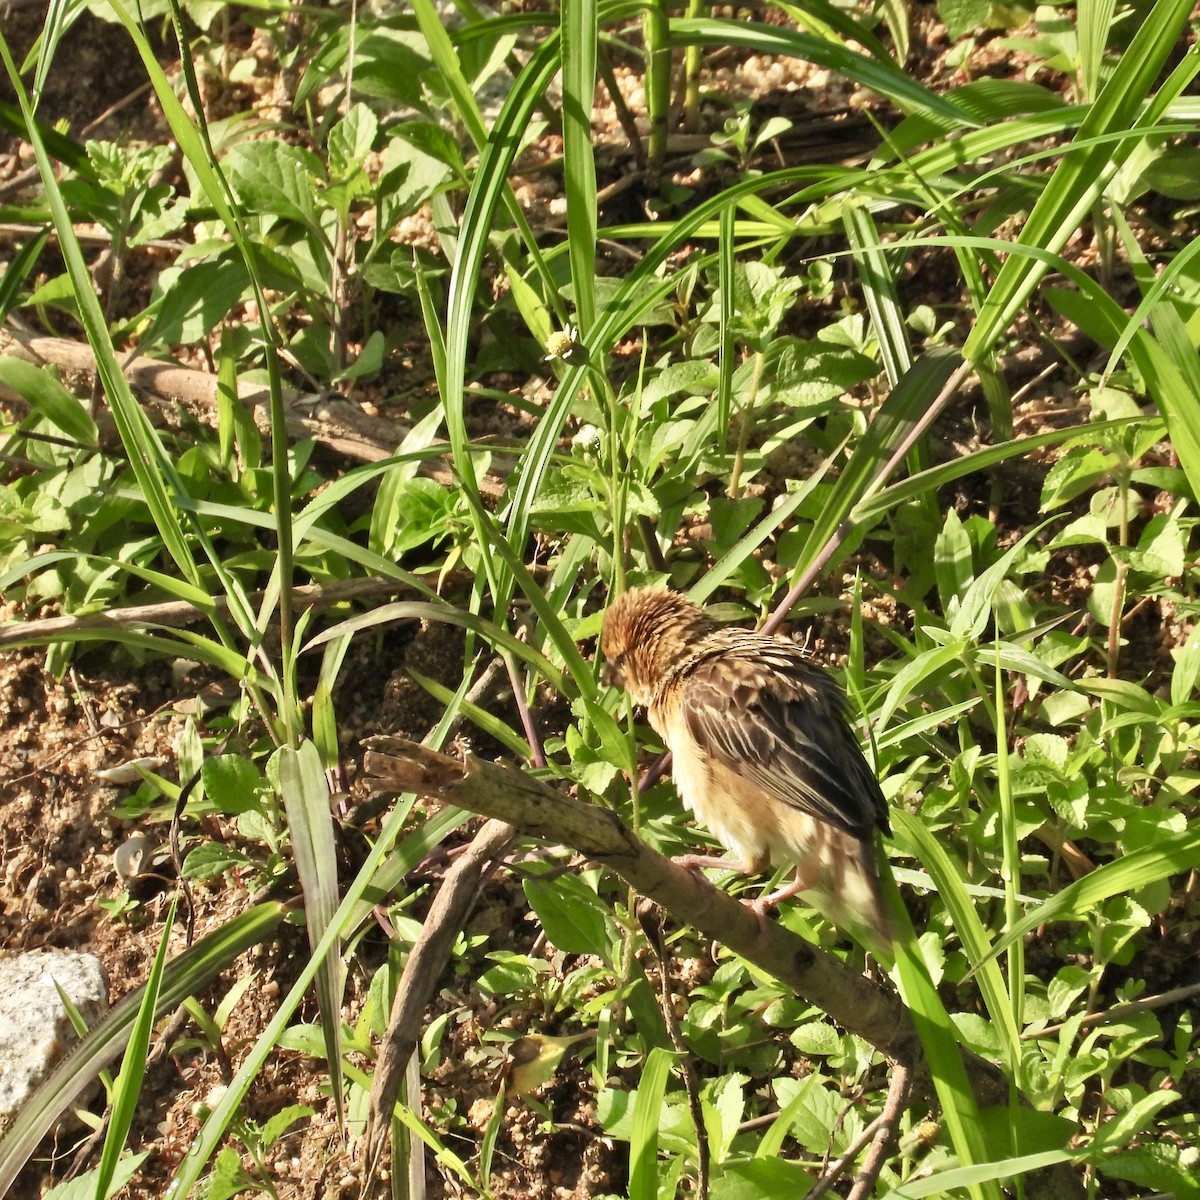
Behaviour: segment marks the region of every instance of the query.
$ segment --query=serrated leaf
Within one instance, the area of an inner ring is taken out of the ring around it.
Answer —
[[[236,145],[227,156],[225,166],[231,188],[250,211],[277,216],[296,221],[313,231],[319,232],[313,183],[322,177],[323,171],[319,159],[299,147],[276,141],[257,141]]]
[[[205,759],[201,767],[201,778],[206,798],[221,811],[230,814],[239,814],[261,806],[261,791],[265,786],[265,781],[260,771],[254,763],[237,755],[227,754]]]
[[[362,169],[366,158],[371,150],[378,131],[378,120],[374,113],[362,102],[354,104],[342,119],[337,122],[329,132],[327,141],[328,161],[331,175],[336,179],[345,177]]]
[[[991,0],[938,0],[938,12],[944,22],[949,37],[953,40],[961,39],[978,27],[986,25],[991,7]]]

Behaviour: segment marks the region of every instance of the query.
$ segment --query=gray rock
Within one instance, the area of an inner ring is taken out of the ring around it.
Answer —
[[[108,982],[101,962],[92,955],[62,950],[43,950],[0,960],[0,1125],[8,1123],[62,1056],[79,1040],[55,987],[55,981],[71,1000],[90,1028],[107,1009]]]

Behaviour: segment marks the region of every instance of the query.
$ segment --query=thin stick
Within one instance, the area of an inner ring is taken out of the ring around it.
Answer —
[[[589,858],[611,868],[632,887],[705,935],[716,939],[828,1013],[848,1031],[856,1033],[892,1059],[915,1064],[922,1060],[921,1046],[910,1014],[899,997],[774,922],[761,923],[754,913],[702,877],[658,854],[633,834],[612,811],[558,791],[521,770],[471,757],[463,763],[398,737],[374,737],[366,742],[365,773],[385,778],[390,789],[409,791],[509,823],[533,838],[569,845]],[[1008,1084],[997,1069],[972,1055],[972,1075],[998,1103],[1007,1098]]]
[[[682,1036],[673,1006],[670,983],[669,960],[663,937],[662,915],[656,904],[642,899],[637,905],[636,915],[658,962],[660,982],[660,1006],[666,1028],[674,1049],[679,1055],[679,1065],[688,1099],[689,1110],[696,1138],[697,1158],[696,1200],[707,1200],[709,1190],[711,1150],[704,1120],[699,1081],[693,1057]]]
[[[965,382],[974,369],[972,364],[964,362],[950,377],[935,400],[901,441],[891,456],[877,472],[859,499],[860,504],[878,493],[895,470]],[[814,560],[797,581],[761,628],[761,632],[769,634],[776,632],[785,621],[790,610],[808,591],[838,550],[855,528],[854,521],[849,517],[840,524]]]
[[[883,1123],[882,1113],[862,1129],[839,1158],[829,1166],[825,1173],[807,1194],[805,1200],[816,1200],[825,1195],[846,1172]]]
[[[117,608],[105,612],[76,616],[64,616],[0,625],[0,646],[61,639],[84,632],[109,630],[146,625],[176,628],[185,627],[208,619],[209,613],[189,601],[170,601]],[[417,592],[411,584],[398,580],[373,576],[360,579],[300,586],[292,589],[293,603],[297,610],[327,607],[350,600],[371,600],[406,592]],[[221,616],[228,612],[229,604],[226,596],[213,596],[216,613]],[[248,597],[252,606],[260,605],[265,593],[256,591]]]
[[[369,1167],[363,1178],[364,1191],[374,1177],[386,1143],[392,1114],[409,1061],[419,1040],[424,1010],[488,871],[517,833],[507,822],[493,819],[482,826],[468,847],[446,873],[423,924],[422,931],[412,947],[399,981],[387,1030],[381,1042],[371,1090],[366,1137],[366,1157]]]
[[[908,1069],[902,1064],[897,1064],[894,1069],[887,1099],[865,1163],[847,1200],[868,1200],[874,1193],[876,1183],[896,1137],[897,1126],[907,1100],[911,1081]]]

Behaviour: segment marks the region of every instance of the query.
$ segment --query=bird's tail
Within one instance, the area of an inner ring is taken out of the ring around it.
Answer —
[[[877,956],[890,964],[894,959],[893,941],[894,933],[893,923],[887,911],[879,882],[878,861],[879,849],[874,839],[866,841],[839,830],[841,844],[823,861],[819,879],[803,890],[830,920]]]

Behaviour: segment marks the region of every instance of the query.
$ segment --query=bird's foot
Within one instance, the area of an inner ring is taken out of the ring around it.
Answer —
[[[771,896],[761,896],[755,899],[742,901],[743,905],[753,913],[758,923],[760,940],[766,938],[770,921],[769,914],[775,903]]]

